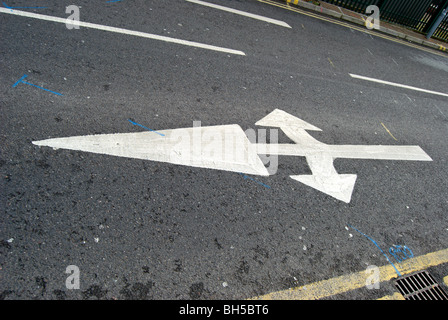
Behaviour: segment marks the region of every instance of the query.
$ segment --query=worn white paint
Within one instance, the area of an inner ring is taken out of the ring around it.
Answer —
[[[354,74],[350,74],[351,77],[354,78],[367,81],[378,83],[391,86],[407,89],[426,93],[448,97],[448,94],[446,93],[439,92],[420,88],[401,84],[382,80],[363,76],[358,75]]]
[[[226,53],[238,55],[246,55],[242,51],[221,47],[185,40],[136,31],[97,24],[57,17],[16,10],[12,10],[0,7],[0,13],[2,13],[48,21],[66,24],[75,26],[76,28],[81,27],[105,31],[151,39],[188,46],[194,47]],[[76,32],[75,30],[70,32]]]
[[[308,165],[310,166],[312,173],[311,175],[295,175],[289,176],[293,179],[320,191],[346,203],[350,202],[352,193],[354,188],[357,177],[355,174],[338,174],[333,165],[333,158],[327,154],[323,153],[315,153],[317,154],[309,155],[306,157]]]
[[[388,160],[433,161],[419,146],[376,146],[354,145],[328,145],[313,138],[306,130],[319,131],[322,130],[304,121],[281,110],[277,109],[256,123],[260,126],[279,127],[295,143],[291,144],[252,144],[239,125],[228,125],[165,130],[154,132],[127,133],[94,135],[51,139],[33,142],[34,145],[74,150],[132,158],[164,162],[182,165],[266,176],[270,175],[257,154],[269,154],[273,156],[283,155],[290,156],[305,156],[311,171],[312,175],[292,175],[291,178],[349,204],[358,175],[352,174],[339,174],[334,167],[333,162],[337,158]]]
[[[189,2],[209,7],[228,12],[255,19],[273,24],[288,28],[292,27],[286,23],[282,21],[266,17],[260,15],[254,14],[239,10],[207,2],[196,0],[187,0],[185,1]]]
[[[258,156],[255,147],[248,139],[239,125],[224,125],[222,126],[198,127],[156,131],[164,136],[149,131],[133,133],[103,134],[50,139],[32,142],[35,145],[103,154],[121,157],[149,160],[189,166],[237,172],[265,176],[270,175]]]
[[[307,133],[306,130],[317,131],[322,130],[310,124],[279,109],[276,109],[264,118],[257,122],[256,125],[278,127],[295,143],[293,144],[281,144],[275,145],[275,151],[269,143],[265,145],[257,144],[257,150],[259,154],[265,153],[292,156],[305,156],[313,175],[294,175],[290,178],[305,184],[344,202],[350,202],[357,176],[353,174],[338,174],[334,167],[333,162],[336,158],[364,159],[387,160],[402,160],[433,161],[419,146],[375,146],[353,145],[327,145],[317,140]]]

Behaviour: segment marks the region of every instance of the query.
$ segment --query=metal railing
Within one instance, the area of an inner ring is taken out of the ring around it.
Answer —
[[[432,4],[433,0],[391,0],[383,2],[380,8],[380,15],[382,20],[402,25],[415,30],[423,32],[428,26],[428,24],[436,11]]]
[[[432,37],[448,41],[448,14],[447,14],[438,27],[432,36]]]
[[[332,4],[360,13],[365,14],[366,8],[370,5],[375,5],[379,7],[381,20],[401,25],[422,33],[427,33],[429,29],[433,24],[435,20],[439,15],[443,8],[448,7],[448,1],[442,0],[319,0]],[[448,41],[448,15],[434,33],[433,37]]]
[[[321,1],[336,5],[342,7],[346,8],[353,11],[360,13],[364,13],[366,12],[366,8],[370,5],[378,5],[379,0],[319,0]]]

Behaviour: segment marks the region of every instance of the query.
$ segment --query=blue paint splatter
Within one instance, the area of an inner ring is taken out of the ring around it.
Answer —
[[[143,128],[152,132],[154,132],[162,136],[166,136],[165,135],[156,131],[151,129],[144,126],[129,119],[127,120],[134,125],[137,125]]]
[[[13,86],[14,87],[15,87],[20,83],[22,83],[23,79],[24,79],[28,76],[26,74],[20,78]]]
[[[412,258],[414,255],[412,251],[406,246],[396,245],[395,245],[389,249],[389,253],[399,262],[401,262],[409,258]]]
[[[25,75],[20,78],[13,86],[14,87],[21,83],[36,87],[43,90],[47,91],[60,96],[63,96],[63,94],[47,89],[36,85],[25,81],[24,80],[24,79],[29,76],[25,74]]]
[[[48,7],[9,7],[9,6],[4,3],[6,2],[2,2],[2,3],[4,6],[5,7],[9,9],[11,9],[11,11],[13,11],[12,9],[45,9]]]
[[[254,179],[250,177],[245,174],[241,173],[239,173],[241,176],[242,174],[245,180],[248,179],[249,179],[269,189],[271,188],[271,187],[265,184]]]
[[[391,265],[392,265],[399,277],[401,277],[401,274],[396,267],[390,260],[389,258],[383,251],[376,242],[376,241],[371,238],[357,229],[352,226],[348,224],[348,226],[352,228],[371,241],[376,245],[381,252],[386,258]]]

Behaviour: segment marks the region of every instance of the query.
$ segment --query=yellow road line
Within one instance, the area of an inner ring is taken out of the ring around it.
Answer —
[[[381,124],[384,128],[394,140],[398,141],[392,134],[386,126],[382,123]]]
[[[323,298],[365,287],[366,283],[370,284],[371,272],[362,271],[361,272],[345,275],[338,277],[313,283],[306,285],[281,291],[270,293],[252,298],[251,300],[314,300]],[[396,265],[402,275],[408,274],[445,263],[448,263],[448,248],[442,250],[406,260]],[[379,277],[380,282],[388,281],[398,276],[392,265],[388,264],[379,268]]]
[[[298,13],[329,22],[355,30],[369,34],[378,37],[411,47],[427,52],[441,56],[446,58],[446,54],[440,53],[431,49],[427,48],[407,42],[406,40],[396,39],[390,36],[384,35],[376,32],[372,32],[365,28],[359,27],[343,22],[338,21],[334,19],[321,16],[317,14],[309,13],[305,11],[286,5],[270,1],[271,0],[258,0],[256,1],[275,6]],[[442,45],[440,50],[446,49]]]

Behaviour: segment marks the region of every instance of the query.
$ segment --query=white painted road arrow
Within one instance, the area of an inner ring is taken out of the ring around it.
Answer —
[[[375,146],[353,145],[327,145],[317,140],[307,133],[306,130],[322,131],[320,129],[281,110],[277,109],[255,124],[260,126],[279,127],[295,144],[252,144],[239,125],[228,125],[165,130],[155,132],[128,133],[93,135],[50,139],[32,142],[34,145],[74,150],[132,158],[165,162],[174,164],[244,173],[265,176],[270,174],[257,154],[297,156],[305,156],[312,173],[311,175],[293,175],[291,178],[349,204],[357,177],[355,174],[339,174],[334,167],[333,163],[336,158],[391,160],[433,161],[419,146]]]
[[[265,176],[270,175],[258,155],[255,147],[249,140],[239,125],[225,125],[221,126],[198,127],[156,131],[160,134],[148,131],[136,133],[103,134],[50,139],[39,141],[34,141],[33,144],[40,146],[81,151],[122,157],[156,161],[189,166]]]
[[[308,164],[312,172],[312,175],[294,175],[289,177],[295,180],[303,183],[344,202],[348,203],[350,202],[357,176],[353,174],[338,174],[334,167],[333,162],[335,158],[367,159],[433,161],[419,146],[379,146],[345,145],[327,145],[315,139],[305,131],[307,130],[320,131],[322,130],[310,124],[279,109],[276,109],[264,118],[256,123],[255,125],[279,127],[296,144],[277,144],[273,150],[271,145],[256,145],[260,155],[264,149],[269,155],[305,156]]]
[[[323,153],[316,153],[306,157],[307,162],[311,169],[313,175],[295,175],[289,176],[293,179],[307,185],[346,203],[350,202],[352,193],[354,188],[357,177],[355,174],[338,174],[333,165],[333,159],[330,155]]]

